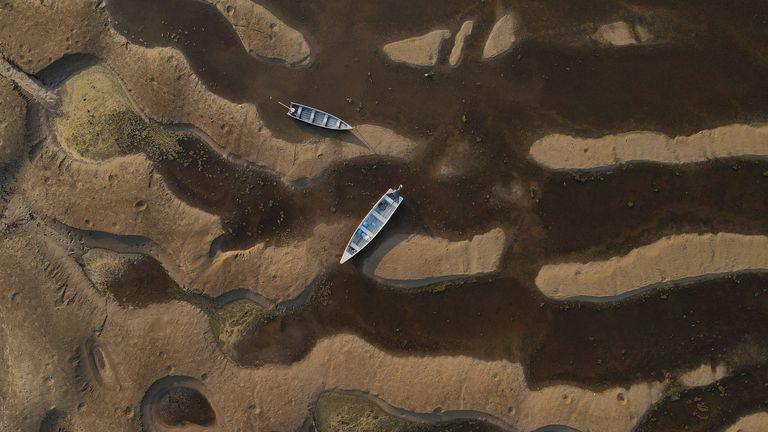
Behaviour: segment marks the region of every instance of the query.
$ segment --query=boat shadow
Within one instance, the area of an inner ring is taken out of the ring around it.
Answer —
[[[356,129],[341,131],[332,130],[319,127],[300,122],[296,122],[298,127],[302,133],[313,137],[317,137],[321,139],[330,139],[358,146],[366,149],[374,153],[376,153],[374,149],[370,146],[360,132]]]

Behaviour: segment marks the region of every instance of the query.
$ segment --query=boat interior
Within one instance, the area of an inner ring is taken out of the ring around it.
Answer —
[[[388,219],[397,208],[400,200],[398,193],[394,191],[386,194],[381,199],[368,214],[358,228],[352,238],[347,248],[347,252],[352,255],[356,254],[360,250],[364,248],[378,233],[382,228]]]
[[[298,104],[292,103],[290,107],[294,109],[292,115],[297,118],[308,123],[319,126],[329,128],[348,128],[349,126],[345,122],[334,116],[319,110],[314,109]]]

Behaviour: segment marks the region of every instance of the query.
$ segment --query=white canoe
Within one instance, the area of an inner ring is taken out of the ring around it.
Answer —
[[[402,184],[396,189],[389,189],[376,203],[363,220],[358,226],[347,245],[340,260],[342,264],[349,260],[369,244],[383,228],[392,216],[404,199],[399,192],[402,187]]]
[[[288,110],[287,115],[303,122],[320,127],[333,130],[350,130],[354,128],[344,121],[337,117],[318,109],[293,102],[291,102]]]

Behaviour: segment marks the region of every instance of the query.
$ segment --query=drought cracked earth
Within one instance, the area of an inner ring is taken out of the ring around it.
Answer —
[[[0,342],[0,429],[12,431],[657,431],[759,431],[768,428],[768,236],[768,136],[765,127],[768,110],[768,8],[763,2],[553,1],[420,2],[335,0],[321,3],[231,0],[0,1],[0,243]],[[367,206],[387,187],[403,182],[406,203],[379,239],[347,265],[337,265],[339,252]],[[331,133],[294,123],[274,101],[291,99],[322,107],[359,126],[354,134]]]

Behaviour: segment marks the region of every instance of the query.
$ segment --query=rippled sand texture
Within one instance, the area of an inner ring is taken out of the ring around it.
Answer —
[[[768,111],[767,6],[759,2],[589,2],[350,0],[291,2],[236,0],[50,0],[39,2],[12,0],[0,5],[0,341],[0,425],[2,431],[532,431],[763,431],[768,377],[768,198],[766,120]],[[404,203],[377,238],[351,261],[340,266],[339,255],[363,215],[388,187],[403,184]],[[352,132],[327,131],[294,121],[277,102],[299,101],[335,113],[356,127]]]

